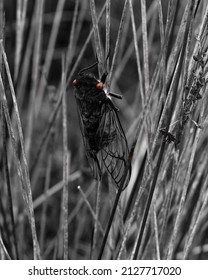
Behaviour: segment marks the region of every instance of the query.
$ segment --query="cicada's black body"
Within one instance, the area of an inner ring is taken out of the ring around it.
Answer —
[[[126,138],[117,114],[117,109],[113,104],[111,100],[103,90],[104,86],[103,84],[106,77],[102,78],[100,83],[92,74],[84,73],[80,71],[77,79],[72,82],[75,87],[75,96],[77,103],[81,129],[82,133],[87,157],[95,179],[99,180],[106,169],[110,174],[115,183],[118,188],[122,187],[124,189],[128,184],[130,176],[130,167],[127,171],[127,163],[129,151]],[[124,182],[124,177],[126,177]]]

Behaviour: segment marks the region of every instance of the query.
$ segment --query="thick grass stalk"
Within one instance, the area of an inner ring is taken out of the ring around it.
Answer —
[[[159,235],[158,222],[156,210],[156,206],[154,202],[153,207],[153,220],[154,228],[155,236],[155,240],[156,254],[157,260],[160,260],[161,259],[160,254],[159,239]]]
[[[68,139],[67,118],[66,97],[66,89],[65,91],[66,83],[66,71],[64,63],[64,57],[62,57],[62,75],[61,90],[63,91],[62,106],[62,118],[63,138],[63,184],[64,182],[63,193],[62,211],[63,219],[63,247],[64,257],[63,255],[64,260],[67,260],[69,256],[68,255],[68,241],[69,237],[68,226],[68,184],[69,172],[70,158],[70,154],[68,150]]]
[[[15,54],[14,73],[14,80],[16,81],[18,75],[20,64],[22,54],[23,40],[24,31],[26,23],[26,14],[28,2],[28,0],[19,0],[17,1],[16,18],[16,41]]]
[[[161,0],[157,0],[157,4],[159,19],[159,26],[160,32],[161,42],[161,46],[163,46],[164,42],[164,35],[165,37],[164,30],[165,30],[163,22],[163,16],[162,5]]]
[[[109,54],[110,50],[110,33],[111,21],[110,12],[111,4],[111,0],[106,0],[106,29],[105,46],[105,56],[107,56]],[[106,87],[107,92],[108,92],[110,87],[108,77],[107,77],[105,85]],[[109,58],[106,62],[106,66],[105,64],[106,69],[104,69],[105,72],[106,70],[108,74],[109,72]]]
[[[34,43],[33,61],[32,64],[32,86],[30,96],[29,106],[28,110],[30,113],[28,119],[26,134],[25,140],[26,138],[25,148],[28,161],[30,160],[30,154],[33,132],[34,128],[35,106],[36,97],[37,93],[39,76],[40,67],[41,49],[43,21],[43,15],[44,1],[46,0],[42,0],[37,2],[37,5],[35,13],[36,14],[35,31],[35,37],[36,39]]]
[[[18,104],[21,111],[23,108],[24,100],[27,93],[26,88],[29,77],[31,63],[31,59],[32,55],[35,38],[36,31],[35,33],[36,18],[35,17],[36,13],[34,12],[37,6],[34,1],[31,6],[32,7],[30,13],[30,19],[28,19],[27,34],[26,38],[23,43],[22,50],[22,54],[18,73],[17,71],[17,76],[15,82],[15,87],[17,94]]]
[[[94,257],[94,253],[97,246],[98,236],[98,224],[100,211],[101,205],[101,182],[99,182],[97,183],[96,194],[96,199],[95,212],[96,218],[94,224],[93,240],[92,243],[92,252],[91,259],[95,258]],[[103,234],[104,236],[104,232],[103,230]]]
[[[46,225],[47,210],[48,204],[48,200],[47,191],[49,190],[51,173],[52,165],[52,154],[50,153],[48,157],[47,165],[46,170],[46,176],[45,180],[44,189],[45,201],[44,201],[41,213],[40,231],[40,238],[39,236],[40,244],[40,249],[43,253],[44,249],[44,244]],[[34,204],[34,210],[35,208],[35,202]]]
[[[142,30],[143,46],[143,50],[144,68],[144,75],[145,93],[145,97],[149,87],[149,62],[148,45],[147,27],[147,19],[146,6],[146,2],[145,0],[141,0],[141,7],[142,25]]]
[[[10,217],[11,221],[11,225],[12,237],[14,244],[11,245],[14,247],[14,257],[15,259],[19,259],[19,256],[17,244],[17,239],[15,225],[15,221],[13,207],[13,200],[12,195],[11,184],[10,175],[8,158],[7,153],[6,134],[6,123],[5,118],[3,114],[3,108],[1,103],[1,114],[0,112],[1,118],[1,124],[3,140],[3,147],[4,151],[3,158],[3,166],[5,179],[7,187],[8,195],[9,199],[8,200]]]

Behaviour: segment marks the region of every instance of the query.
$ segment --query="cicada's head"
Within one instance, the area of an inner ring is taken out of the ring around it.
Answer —
[[[92,74],[85,74],[81,73],[83,74],[79,74],[78,78],[74,80],[73,80],[72,84],[76,89],[78,95],[93,97],[102,93],[104,94],[104,84],[96,79]]]

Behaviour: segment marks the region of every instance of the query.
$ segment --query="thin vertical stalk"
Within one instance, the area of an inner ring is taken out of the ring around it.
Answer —
[[[108,53],[109,55],[110,49],[110,31],[111,21],[110,12],[111,4],[111,0],[106,0],[106,36],[105,41],[106,39],[105,44],[105,56],[107,57]],[[106,62],[106,69],[103,70],[108,72],[106,73],[109,73],[109,58]],[[109,91],[109,87],[110,87],[108,78],[107,76],[106,84],[105,82],[107,92]]]
[[[154,202],[153,207],[153,220],[154,228],[155,238],[155,242],[156,252],[157,260],[160,260],[161,259],[160,256],[159,238],[158,225],[157,221],[156,206]]]
[[[148,44],[147,27],[147,19],[146,6],[146,2],[145,0],[141,0],[141,8],[142,26],[142,31],[143,45],[143,49],[144,67],[144,76],[145,92],[145,96],[147,92],[149,87],[149,61],[148,56],[149,58],[148,51]]]
[[[94,255],[95,250],[97,245],[98,233],[98,225],[100,209],[101,199],[101,182],[98,182],[96,190],[97,190],[96,193],[96,204],[95,208],[96,218],[94,222],[94,230],[93,234],[92,251],[92,259]]]
[[[140,91],[142,103],[142,107],[144,107],[145,101],[143,85],[143,81],[141,68],[139,52],[137,41],[136,27],[135,24],[134,13],[133,9],[132,0],[129,0],[129,6],[131,18],[133,34],[134,41],[135,53],[136,55],[137,69],[139,80]]]
[[[24,30],[26,23],[26,13],[28,2],[28,0],[19,0],[17,1],[16,18],[16,41],[15,54],[14,73],[14,80],[16,81],[18,75],[20,64],[22,54],[23,40]]]
[[[37,2],[36,12],[35,10],[36,15],[35,19],[36,33],[35,35],[36,39],[34,43],[33,61],[32,70],[32,87],[30,96],[29,109],[30,111],[28,119],[26,137],[25,149],[28,160],[29,162],[30,156],[30,152],[32,140],[32,136],[34,125],[34,114],[36,94],[37,94],[38,82],[40,65],[41,49],[42,34],[43,20],[43,13],[44,1],[46,0],[41,0]]]
[[[48,199],[47,201],[48,196],[48,192],[50,183],[51,170],[52,164],[52,154],[50,153],[48,157],[46,172],[46,175],[44,188],[45,202],[43,205],[41,213],[40,231],[40,238],[39,236],[40,242],[40,249],[43,253],[44,249],[44,241],[46,225],[46,214],[48,203]]]
[[[62,210],[63,216],[63,246],[64,260],[67,260],[69,256],[68,255],[68,240],[69,236],[68,227],[68,185],[69,169],[69,165],[70,157],[68,149],[68,138],[67,119],[66,98],[66,89],[65,91],[66,85],[66,71],[64,63],[64,57],[62,57],[62,73],[61,90],[63,91],[62,106],[62,118],[63,138],[63,184],[64,182],[63,191],[63,201],[62,206],[63,206]]]
[[[19,260],[19,256],[17,244],[17,239],[15,225],[15,221],[13,207],[13,202],[11,186],[10,177],[9,167],[7,153],[6,133],[5,118],[3,114],[3,108],[1,103],[1,120],[2,126],[3,144],[3,149],[4,153],[3,158],[3,163],[6,182],[8,193],[8,197],[9,197],[8,201],[9,205],[9,211],[11,220],[12,234],[14,236],[12,236],[14,243],[14,250],[15,258]]]

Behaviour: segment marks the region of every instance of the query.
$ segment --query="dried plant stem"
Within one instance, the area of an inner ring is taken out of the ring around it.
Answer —
[[[62,58],[62,78],[61,87],[63,92],[62,107],[62,117],[63,137],[63,181],[64,185],[63,190],[63,201],[62,205],[63,221],[63,244],[64,260],[67,260],[69,256],[68,255],[68,241],[69,237],[68,228],[68,186],[67,184],[69,176],[69,172],[70,156],[68,149],[68,140],[67,119],[66,98],[66,89],[65,91],[66,83],[66,70],[64,64],[64,58]]]
[[[45,201],[42,208],[41,215],[40,233],[40,248],[43,253],[44,249],[44,240],[45,236],[46,220],[46,214],[48,203],[48,198],[47,194],[49,189],[50,181],[51,172],[52,164],[52,155],[50,152],[48,159],[46,173],[45,184],[44,189]],[[34,203],[34,207],[35,209],[35,205]]]
[[[13,202],[11,186],[10,177],[9,166],[7,154],[6,134],[6,126],[5,118],[3,114],[3,108],[1,103],[1,119],[2,127],[3,143],[3,147],[4,151],[3,160],[4,171],[8,193],[9,201],[9,210],[10,214],[12,231],[14,244],[14,253],[15,259],[19,259],[19,256],[17,244],[17,239],[15,225],[15,221],[13,207]]]
[[[111,4],[111,0],[106,0],[106,33],[105,50],[105,54],[106,56],[109,52],[110,48],[110,33],[111,21],[110,12]],[[106,67],[107,65],[107,70],[106,68],[107,72],[109,67],[109,62],[108,60]]]
[[[144,73],[145,91],[145,96],[149,88],[149,61],[148,56],[149,58],[148,51],[148,45],[147,28],[147,21],[146,6],[146,2],[145,0],[141,0],[141,9],[142,23],[142,27],[143,45],[143,49],[144,67]]]
[[[15,59],[14,80],[16,81],[18,75],[21,58],[22,52],[23,40],[24,30],[26,22],[26,13],[28,2],[28,0],[18,0],[17,2],[16,19],[17,17],[16,24],[16,42],[15,55]]]
[[[160,256],[159,238],[158,224],[157,220],[156,207],[154,202],[153,207],[153,220],[154,226],[155,238],[156,252],[157,260],[160,260],[161,259]]]
[[[96,190],[97,190],[96,193],[96,202],[95,211],[96,217],[94,225],[93,239],[92,246],[92,259],[93,257],[93,253],[95,250],[97,245],[98,231],[98,225],[100,209],[101,197],[101,182],[98,182]],[[104,234],[104,231],[103,232]]]
[[[39,72],[40,68],[41,48],[42,35],[43,19],[43,13],[44,1],[46,0],[41,0],[37,2],[36,17],[35,16],[36,20],[35,25],[37,25],[36,32],[36,39],[34,43],[33,61],[32,70],[32,86],[29,105],[30,111],[30,115],[29,113],[27,128],[26,133],[26,137],[25,137],[27,140],[25,144],[25,148],[27,157],[29,162],[30,156],[30,152],[32,140],[32,133],[34,129],[33,124],[34,126],[35,101],[37,93],[38,85]]]
[[[163,16],[162,7],[161,0],[157,0],[157,4],[159,17],[159,24],[160,32],[161,42],[161,46],[163,46],[164,42],[164,35],[165,37],[164,30],[165,30],[164,27],[163,20]]]

